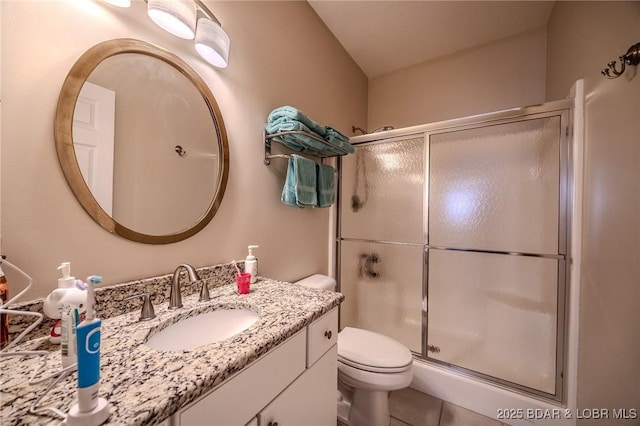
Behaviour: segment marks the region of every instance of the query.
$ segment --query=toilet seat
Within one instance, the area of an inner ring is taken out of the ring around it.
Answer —
[[[374,373],[386,374],[390,374],[399,373],[406,371],[413,364],[409,363],[405,366],[399,367],[393,367],[389,368],[379,367],[375,367],[367,365],[363,365],[344,358],[338,356],[338,361],[344,365],[346,365],[355,369],[361,370]]]
[[[367,330],[346,327],[338,334],[338,362],[356,369],[376,373],[391,374],[407,371],[411,367],[413,360],[412,354],[406,347],[390,337]]]
[[[386,373],[375,372],[353,367],[338,360],[338,378],[347,385],[351,387],[369,391],[391,391],[401,389],[407,387],[411,383],[413,376],[413,365],[409,364],[402,371],[385,374]]]

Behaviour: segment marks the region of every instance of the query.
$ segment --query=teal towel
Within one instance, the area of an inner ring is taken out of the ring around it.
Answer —
[[[273,131],[269,130],[278,124],[278,122],[294,120],[292,121],[297,121],[303,124],[312,131],[324,137],[326,131],[324,126],[322,126],[308,117],[301,111],[294,107],[290,106],[283,106],[275,109],[270,113],[267,119],[267,124],[266,128],[268,133],[274,133],[279,130]]]
[[[342,142],[349,142],[349,138],[338,131],[332,128],[333,127],[326,126],[325,129],[325,139],[333,139]]]
[[[311,155],[322,156],[323,153],[330,152],[334,154],[338,152],[319,141],[318,141],[306,135],[300,134],[278,136],[279,141],[292,150],[307,153]],[[300,122],[292,120],[284,121],[279,121],[275,127],[270,127],[268,123],[265,127],[269,133],[269,129],[276,130],[271,133],[300,130],[312,133],[310,129]]]
[[[320,164],[316,164],[317,174],[317,196],[318,202],[317,207],[330,207],[335,201],[334,175],[335,171],[334,168],[328,165]]]
[[[286,205],[301,208],[309,206],[314,208],[318,203],[316,169],[316,165],[313,161],[293,153],[289,159],[286,179],[281,198],[281,201]]]
[[[348,153],[354,153],[354,148],[349,142],[349,138],[345,136],[336,130],[332,128],[327,126],[324,138],[326,140],[332,144],[339,147]]]
[[[342,139],[340,133],[328,127],[328,131],[324,139],[330,144],[325,144],[313,138],[303,134],[297,134],[283,135],[278,137],[279,141],[292,150],[306,153],[317,156],[323,156],[340,155],[346,153],[353,153],[355,148],[348,142],[348,138]],[[304,131],[312,133],[310,129],[300,122],[292,120],[281,120],[271,125],[268,123],[264,126],[268,133],[275,133],[289,131]],[[342,148],[337,150],[334,146]]]
[[[269,115],[265,125],[265,129],[268,134],[290,131],[303,131],[316,134],[328,143],[321,142],[303,134],[280,135],[277,139],[290,149],[316,156],[322,157],[340,155],[354,152],[354,148],[349,142],[349,138],[329,126],[323,126],[312,120],[301,111],[291,106],[284,106],[274,109]]]

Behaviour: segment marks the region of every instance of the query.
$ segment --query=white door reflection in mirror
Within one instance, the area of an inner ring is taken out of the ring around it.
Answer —
[[[115,92],[100,86],[85,81],[78,98],[73,116],[73,140],[75,152],[79,167],[86,183],[94,197],[101,207],[107,214],[111,215],[113,206],[113,183]]]

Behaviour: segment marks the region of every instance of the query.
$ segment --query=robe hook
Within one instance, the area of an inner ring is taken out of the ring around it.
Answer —
[[[618,58],[621,64],[621,68],[618,72],[616,65],[616,60],[612,61],[607,64],[608,68],[602,69],[601,74],[610,79],[613,79],[618,77],[624,73],[626,65],[636,65],[640,64],[640,43],[635,43],[637,44],[631,46],[626,53]]]

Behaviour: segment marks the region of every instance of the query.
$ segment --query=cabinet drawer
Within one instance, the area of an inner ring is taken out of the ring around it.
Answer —
[[[336,307],[308,326],[307,331],[307,353],[306,364],[307,368],[314,364],[324,353],[337,343],[338,333],[338,308]]]

